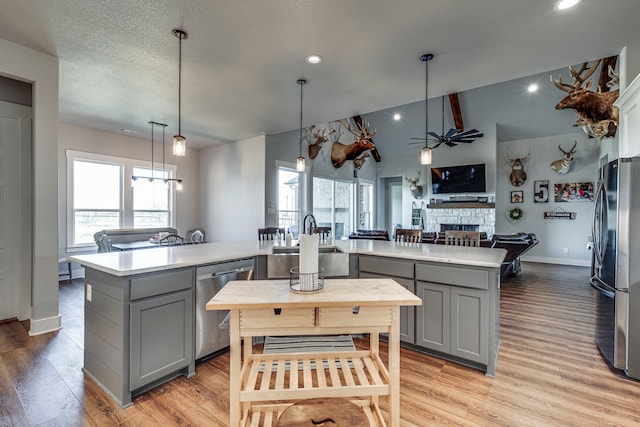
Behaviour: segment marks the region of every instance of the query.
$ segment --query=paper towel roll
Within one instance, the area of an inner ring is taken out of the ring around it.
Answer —
[[[300,239],[299,262],[299,272],[302,274],[318,273],[319,270],[318,265],[318,257],[319,237],[317,234],[311,235],[300,234],[299,239]]]

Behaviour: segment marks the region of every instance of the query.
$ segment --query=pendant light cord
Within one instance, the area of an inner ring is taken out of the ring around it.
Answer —
[[[178,135],[182,135],[181,130],[181,67],[182,57],[181,50],[183,34],[179,32],[179,124]]]
[[[150,122],[151,126],[151,157],[152,169],[151,178],[154,179],[154,126],[155,122]]]
[[[428,148],[428,136],[429,138],[428,129],[428,62],[429,60],[428,55],[425,55],[425,147]]]
[[[300,82],[300,117],[299,138],[299,157],[302,157],[302,130],[303,114],[302,110],[303,104],[303,87],[304,83]]]

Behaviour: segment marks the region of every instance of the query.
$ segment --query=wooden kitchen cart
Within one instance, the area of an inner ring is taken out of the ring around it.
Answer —
[[[421,300],[392,279],[325,279],[324,291],[316,293],[292,293],[288,281],[231,281],[213,297],[206,306],[208,310],[230,310],[230,426],[275,426],[279,415],[290,405],[299,400],[323,397],[349,398],[362,406],[372,425],[387,426],[378,404],[379,396],[389,395],[389,426],[396,427],[400,425],[399,384],[400,367],[399,310],[400,306],[421,304]],[[370,334],[370,350],[276,354],[253,354],[252,349],[252,336],[288,336],[342,334],[347,333]],[[379,355],[379,333],[388,333],[388,359],[386,365]]]

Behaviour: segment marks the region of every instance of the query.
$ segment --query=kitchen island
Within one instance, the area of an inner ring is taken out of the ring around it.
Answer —
[[[85,326],[84,371],[123,406],[131,405],[133,396],[179,375],[191,376],[195,373],[194,341],[195,297],[195,272],[197,267],[250,258],[256,259],[256,278],[267,278],[266,257],[273,253],[273,242],[231,242],[155,248],[136,251],[115,252],[72,256],[68,259],[85,266]],[[475,248],[360,240],[332,241],[332,246],[349,256],[349,278],[392,278],[423,300],[419,307],[400,307],[400,337],[402,345],[473,366],[486,372],[488,376],[494,375],[499,346],[499,270],[506,251],[502,249]]]

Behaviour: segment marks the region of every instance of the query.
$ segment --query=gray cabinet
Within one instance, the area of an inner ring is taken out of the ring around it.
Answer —
[[[484,364],[488,364],[489,346],[488,329],[489,323],[489,308],[487,291],[465,288],[451,287],[451,342],[450,353],[455,356]]]
[[[451,286],[426,282],[417,282],[416,287],[416,295],[422,299],[422,305],[416,308],[416,316],[417,320],[415,344],[425,348],[435,350],[444,353],[449,353],[450,349],[451,311]]]
[[[366,256],[359,256],[359,278],[381,278],[379,277],[391,278],[413,293],[416,293],[414,277],[414,263],[408,261]],[[400,341],[408,343],[415,344],[415,306],[400,306]]]
[[[165,295],[147,298],[130,304],[130,389],[135,390],[174,372],[181,370],[191,364],[194,358],[193,329],[193,293],[190,289]]]
[[[194,284],[193,267],[126,277],[115,276],[87,267],[85,273],[85,326],[84,371],[106,390],[124,407],[131,405],[133,394],[161,383],[179,372],[189,376],[195,372],[194,349],[194,311],[193,292]]]

